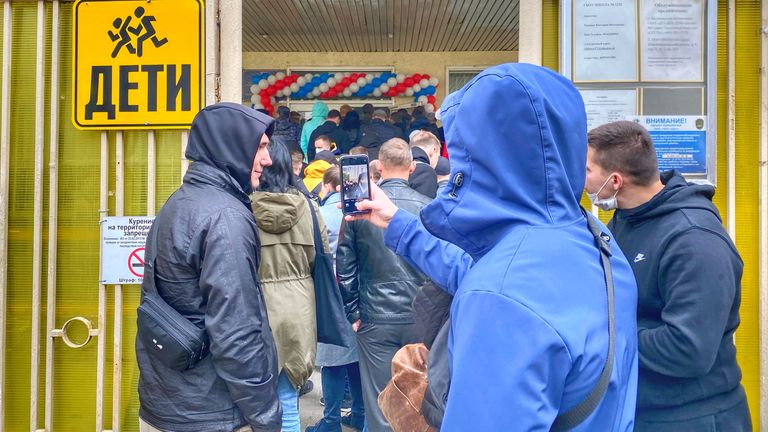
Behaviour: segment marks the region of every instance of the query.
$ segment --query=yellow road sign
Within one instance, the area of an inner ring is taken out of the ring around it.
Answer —
[[[73,39],[73,124],[80,129],[163,129],[188,127],[204,102],[204,0],[78,0],[73,3],[74,24]]]

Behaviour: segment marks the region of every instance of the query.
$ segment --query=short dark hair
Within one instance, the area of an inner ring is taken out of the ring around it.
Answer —
[[[339,110],[333,109],[328,112],[327,117],[329,119],[337,118],[341,118],[341,115]]]
[[[341,184],[340,172],[339,168],[335,166],[331,166],[324,172],[323,177],[323,184],[330,184],[334,190]]]
[[[605,171],[610,172],[617,172],[629,176],[638,186],[648,186],[659,178],[659,173],[656,152],[650,134],[643,126],[633,121],[617,121],[594,128],[588,132],[588,144],[594,151],[593,161]]]

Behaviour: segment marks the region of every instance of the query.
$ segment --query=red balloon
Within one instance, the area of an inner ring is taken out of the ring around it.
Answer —
[[[397,93],[401,93],[405,92],[406,88],[412,86],[410,85],[409,85],[404,82],[396,85],[396,87]]]
[[[328,93],[328,97],[331,98],[336,98],[337,96],[337,92],[334,90],[329,90]]]
[[[269,96],[273,96],[275,95],[277,91],[275,87],[273,86],[271,86],[267,88],[266,91]]]
[[[265,105],[270,102],[271,99],[269,95],[267,94],[261,94],[260,98],[262,102],[262,105]]]
[[[281,90],[286,87],[286,83],[282,80],[278,81],[277,81],[274,86],[277,90]]]
[[[429,74],[423,74],[421,77],[421,79],[425,79],[429,80],[431,78]]]
[[[428,103],[433,104],[435,103],[436,99],[434,95],[428,95],[427,98]]]
[[[343,84],[336,84],[338,85],[334,86],[334,91],[336,91],[338,93],[342,92],[345,88],[346,86]]]
[[[414,79],[411,77],[407,77],[409,78],[405,78],[402,84],[403,84],[407,87],[412,87],[414,84]]]
[[[417,73],[418,74],[414,74],[413,77],[412,76],[414,82],[417,83],[422,79],[422,75]]]

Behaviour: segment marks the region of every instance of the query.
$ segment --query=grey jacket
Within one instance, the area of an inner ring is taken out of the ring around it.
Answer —
[[[342,226],[337,253],[337,272],[348,319],[352,324],[359,319],[368,323],[387,323],[408,324],[413,323],[412,301],[417,291],[426,280],[426,276],[408,263],[404,258],[399,257],[384,245],[383,230],[365,221],[353,221]],[[407,181],[400,179],[386,179],[381,182],[380,187],[391,200],[400,208],[413,214],[418,215],[422,207],[429,203],[430,199],[410,188]]]
[[[136,354],[140,372],[138,388],[140,403],[139,415],[145,421],[162,431],[231,431],[249,424],[254,431],[279,431],[281,426],[281,411],[277,396],[277,355],[258,278],[259,246],[258,233],[246,191],[250,189],[250,172],[260,137],[271,123],[271,119],[255,111],[232,104],[219,104],[202,110],[193,122],[186,156],[193,161],[180,187],[163,206],[150,231],[148,242],[157,235],[157,249],[155,286],[166,302],[199,327],[206,329],[210,339],[210,354],[193,368],[183,372],[174,371],[155,361],[140,340],[136,339]]]

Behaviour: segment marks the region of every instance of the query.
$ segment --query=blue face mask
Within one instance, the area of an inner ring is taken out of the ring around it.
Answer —
[[[617,198],[618,190],[611,197],[604,199],[599,199],[599,194],[608,183],[612,177],[612,173],[606,180],[596,193],[591,193],[587,192],[588,197],[594,206],[596,206],[604,211],[608,211],[613,210],[617,208]]]

